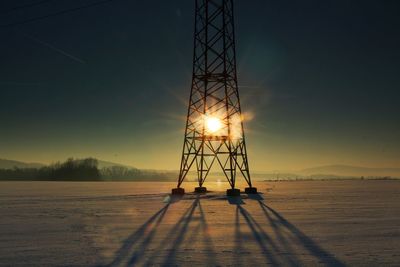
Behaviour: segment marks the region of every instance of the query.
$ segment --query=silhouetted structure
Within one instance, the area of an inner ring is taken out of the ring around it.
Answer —
[[[195,165],[199,185],[195,192],[207,192],[203,185],[215,161],[220,166],[232,188],[227,190],[227,195],[240,195],[240,190],[235,188],[235,183],[237,171],[241,173],[249,186],[246,190],[247,193],[257,193],[257,189],[252,186],[249,170],[237,80],[234,25],[233,0],[195,0],[195,23],[193,69],[192,83],[181,163],[177,188],[172,190],[172,194],[184,194],[184,190],[181,185],[191,168]]]

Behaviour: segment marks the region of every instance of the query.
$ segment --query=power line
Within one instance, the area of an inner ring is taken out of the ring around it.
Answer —
[[[6,10],[0,11],[0,14],[4,14],[12,12],[19,9],[27,8],[36,6],[40,5],[44,3],[54,1],[52,0],[43,0],[39,1],[27,4],[14,7]]]
[[[20,33],[24,36],[46,47],[67,57],[73,60],[82,64],[85,64],[86,62],[79,58],[57,47],[37,38],[27,34],[24,33]]]
[[[59,15],[60,15],[85,9],[99,5],[104,4],[108,2],[115,1],[113,0],[101,0],[103,1],[99,1],[89,4],[78,7],[67,9],[53,13],[47,15],[35,17],[28,19],[12,23],[0,25],[0,28],[12,27],[32,22],[36,21],[41,20]]]

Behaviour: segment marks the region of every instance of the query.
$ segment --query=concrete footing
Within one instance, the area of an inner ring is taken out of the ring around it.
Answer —
[[[205,187],[196,187],[195,189],[195,193],[206,193],[207,192],[207,188]]]
[[[227,193],[226,191],[227,196],[240,196],[240,189],[227,189]]]
[[[175,188],[173,189],[172,190],[172,195],[183,195],[185,194],[185,190],[182,188]]]
[[[245,193],[248,194],[257,194],[258,192],[257,193],[257,188],[253,187],[248,187],[246,188],[245,189]]]

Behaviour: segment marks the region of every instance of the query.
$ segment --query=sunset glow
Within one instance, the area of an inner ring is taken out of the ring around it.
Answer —
[[[205,119],[205,126],[207,130],[208,133],[213,134],[217,133],[222,127],[223,126],[221,121],[219,118],[215,117],[206,116]]]

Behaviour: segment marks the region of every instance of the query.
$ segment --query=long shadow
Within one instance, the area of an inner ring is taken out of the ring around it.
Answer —
[[[212,239],[208,231],[210,229],[209,228],[201,203],[200,199],[197,205],[199,212],[199,222],[197,226],[193,229],[191,230],[191,234],[189,238],[187,239],[186,243],[189,244],[194,244],[198,236],[200,235],[206,247],[204,251],[208,254],[206,256],[204,259],[205,263],[203,263],[207,266],[217,266],[216,259],[216,255],[213,244]],[[187,247],[184,248],[188,249]]]
[[[230,202],[230,204],[236,204],[237,208],[236,214],[235,233],[235,240],[236,246],[235,250],[242,250],[241,242],[248,242],[249,240],[243,239],[240,229],[239,214],[243,217],[252,234],[267,262],[273,265],[297,266],[301,265],[301,259],[295,256],[298,252],[295,247],[295,243],[299,244],[307,250],[312,256],[318,260],[319,264],[327,266],[347,266],[332,254],[320,247],[317,243],[292,224],[276,211],[266,205],[263,201],[263,197],[259,195],[248,195],[248,199],[255,200],[259,203],[275,234],[276,240],[272,239],[271,233],[266,233],[260,223],[238,202]],[[284,253],[284,257],[280,256]]]
[[[116,257],[112,262],[105,266],[120,266],[126,259],[133,258],[129,255],[131,255],[133,246],[135,246],[144,235],[146,231],[155,221],[155,223],[147,237],[143,240],[142,245],[139,249],[143,252],[153,237],[156,230],[158,226],[161,222],[170,204],[166,204],[166,205],[152,216],[142,225],[124,241],[122,247],[115,253]],[[134,256],[140,254],[134,252]],[[135,261],[137,258],[135,256]]]
[[[283,235],[283,233],[276,223],[271,217],[270,219],[269,213],[265,212],[265,209],[264,212],[268,219],[269,218],[276,237],[277,237],[277,243],[283,246],[284,250],[287,251],[294,251],[290,241]],[[299,262],[300,261],[290,254],[286,254],[286,255],[282,260],[286,262],[285,265],[290,266],[298,266]],[[259,203],[263,203],[262,200],[264,200],[262,193],[257,193],[259,194],[249,194],[247,195],[248,199],[255,200],[259,202]],[[279,251],[275,251],[279,253],[281,252]],[[277,249],[276,246],[275,249]]]
[[[189,239],[187,243],[192,244],[195,240],[198,234],[202,234],[207,247],[207,252],[206,259],[211,267],[215,264],[215,254],[211,239],[207,231],[208,226],[200,202],[200,196],[196,196],[196,197],[192,204],[185,211],[177,222],[159,243],[152,254],[146,256],[146,260],[143,264],[143,266],[150,266],[159,265],[161,264],[155,262],[156,258],[160,257],[159,252],[162,251],[169,251],[160,266],[170,266],[177,265],[176,260],[180,248],[185,240]],[[191,237],[188,237],[190,224],[193,220],[194,214],[198,207],[200,215],[199,218],[199,225],[191,231]],[[135,262],[131,261],[132,266]]]
[[[284,233],[277,222],[272,218],[271,218],[270,214],[263,209],[263,211],[266,216],[269,220],[278,242],[278,243],[282,245],[284,250],[288,252],[290,252],[295,251],[290,240],[289,240],[285,237]],[[291,266],[298,266],[299,262],[299,260],[294,256],[290,253],[287,253],[285,259],[283,260],[286,260],[288,265]],[[260,200],[259,203],[263,203]]]
[[[235,253],[234,265],[239,266],[245,266],[248,264],[243,264],[242,258],[246,251],[246,242],[248,245],[249,240],[248,237],[243,234],[240,227],[240,214],[244,219],[244,220],[251,231],[253,237],[261,250],[264,257],[267,263],[273,264],[275,266],[279,265],[274,254],[271,252],[277,250],[276,246],[269,236],[264,232],[262,228],[253,217],[243,206],[245,203],[240,195],[236,197],[227,197],[228,202],[232,205],[236,205],[235,224],[235,244],[234,255]],[[259,194],[255,195],[251,194],[246,196],[248,199],[259,200],[263,199]]]
[[[274,252],[279,250],[274,242],[251,215],[246,209],[239,205],[237,205],[237,208],[249,227],[253,236],[261,250],[265,258],[266,262],[271,264],[278,267],[279,263]],[[249,240],[245,240],[245,242],[247,241]]]
[[[168,247],[177,233],[179,233],[180,237],[178,241],[180,243],[182,238],[183,239],[185,232],[180,233],[181,231],[186,229],[190,221],[198,202],[197,198],[192,204],[184,213],[181,217],[180,219],[168,233],[166,236],[158,245],[154,250],[154,251],[151,255],[147,256],[147,261],[142,265],[147,266],[153,266],[154,264],[153,260],[154,260],[157,255],[158,257],[159,251],[165,250],[165,247]],[[173,255],[174,253],[171,251],[169,254]]]
[[[294,249],[289,245],[288,240],[283,234],[286,229],[291,233],[295,240],[310,252],[314,257],[318,259],[320,264],[322,263],[328,266],[346,266],[346,265],[329,252],[325,250],[309,237],[305,234],[299,229],[284,218],[283,216],[260,200],[259,199],[259,204],[268,220],[273,228],[275,233],[277,234],[278,239],[285,247],[289,252],[294,252]],[[300,263],[295,259],[289,257],[290,265],[297,265]]]
[[[156,222],[154,226],[151,230],[147,235],[143,241],[139,244],[138,248],[132,255],[129,261],[129,266],[134,266],[137,261],[138,261],[145,251],[146,249],[152,241],[155,235],[156,231],[164,216],[167,210],[166,208],[161,215],[159,217]]]
[[[235,239],[234,244],[235,242],[234,255],[236,256],[233,263],[231,264],[235,264],[238,266],[242,266],[243,264],[242,257],[241,257],[240,253],[244,253],[246,252],[245,247],[242,245],[243,241],[242,243],[243,236],[240,227],[240,223],[239,208],[236,208],[235,217]]]
[[[175,226],[165,238],[163,242],[173,243],[170,249],[168,254],[166,255],[162,266],[173,266],[177,265],[175,261],[179,250],[184,241],[186,236],[187,236],[190,222],[193,220],[193,215],[197,207],[199,208],[200,217],[199,220],[199,224],[194,230],[193,228],[192,234],[189,238],[187,244],[195,243],[194,242],[198,234],[202,234],[205,242],[207,246],[207,251],[208,253],[205,258],[208,262],[208,266],[216,265],[215,258],[215,252],[213,247],[211,238],[207,231],[208,227],[200,201],[200,197],[196,195],[196,198],[192,204]],[[152,264],[146,264],[148,266]]]
[[[229,204],[232,205],[243,205],[245,204],[240,196],[228,196],[227,199]]]
[[[189,224],[191,222],[193,214],[199,202],[199,197],[197,197],[190,207],[180,219],[173,229],[171,230],[162,243],[162,244],[173,243],[168,254],[165,258],[165,260],[162,266],[169,266],[173,265],[176,257],[177,252],[182,243],[183,242],[188,230]],[[148,266],[150,265],[145,264]]]
[[[116,253],[114,260],[106,266],[134,266],[140,263],[145,266],[159,265],[164,266],[178,265],[177,259],[182,256],[181,249],[185,243],[185,250],[190,250],[190,246],[195,243],[200,234],[205,246],[204,264],[208,266],[216,266],[216,255],[203,209],[200,202],[200,196],[196,196],[193,202],[183,213],[167,234],[156,233],[172,201],[166,205],[152,216],[123,242],[122,246]],[[296,250],[296,244],[298,244],[317,260],[319,264],[330,266],[346,266],[340,260],[320,246],[276,211],[265,204],[261,198],[255,198],[272,228],[273,233],[265,233],[263,226],[244,208],[242,201],[231,201],[231,204],[236,205],[235,226],[234,236],[235,240],[234,259],[233,265],[241,265],[249,262],[243,257],[248,251],[248,242],[255,240],[266,262],[276,266],[283,264],[287,266],[301,266],[301,259],[295,256],[300,252]],[[163,235],[161,241],[157,243],[157,247],[152,249],[150,255],[144,256],[156,237],[161,234]],[[251,238],[241,230],[241,217],[250,230]],[[190,227],[192,221],[199,221],[195,226]],[[166,251],[167,255],[160,255],[159,251]],[[272,239],[272,234],[277,238]],[[195,215],[196,208],[198,211]]]

